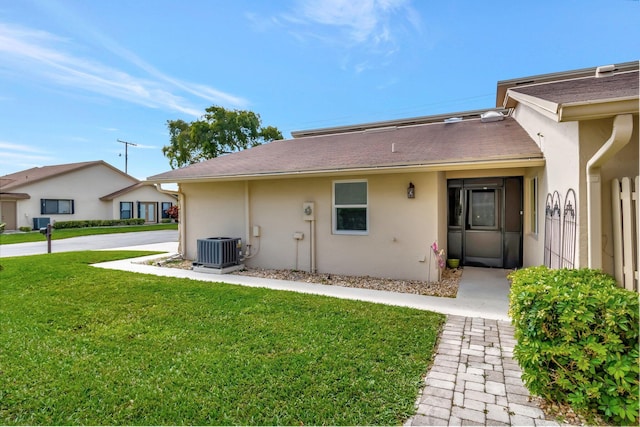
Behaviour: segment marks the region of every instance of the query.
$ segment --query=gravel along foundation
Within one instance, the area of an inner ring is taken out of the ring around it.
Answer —
[[[296,270],[248,269],[235,272],[232,274],[281,280],[295,281],[328,285],[378,290],[431,296],[455,298],[457,294],[459,282],[462,272],[461,268],[451,269],[447,268],[442,271],[441,280],[432,282],[413,280],[398,280],[365,276],[349,276],[324,273],[312,273]],[[147,263],[172,268],[192,269],[192,261],[179,258],[163,258],[150,261]]]

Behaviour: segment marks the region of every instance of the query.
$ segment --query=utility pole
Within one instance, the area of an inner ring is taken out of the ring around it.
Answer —
[[[125,146],[125,173],[128,174],[128,146],[137,146],[137,144],[135,143],[125,141],[118,139],[117,138],[117,142],[123,143]]]

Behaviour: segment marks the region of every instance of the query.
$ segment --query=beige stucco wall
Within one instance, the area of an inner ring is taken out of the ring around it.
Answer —
[[[53,221],[61,221],[91,219],[112,219],[111,202],[103,202],[98,198],[136,183],[133,179],[119,173],[104,165],[97,165],[19,187],[16,192],[28,193],[32,198],[25,200],[18,200],[17,205],[17,227],[25,226],[29,227],[33,226],[33,217],[49,217]],[[74,200],[74,214],[41,214],[40,199],[67,199]]]
[[[525,175],[525,232],[523,245],[524,257],[524,265],[541,265],[544,261],[544,235],[545,201],[548,193],[559,192],[563,204],[569,188],[574,189],[578,200],[575,261],[576,267],[588,267],[588,234],[586,165],[591,158],[609,138],[612,132],[613,118],[576,122],[558,123],[537,113],[528,107],[519,104],[514,115],[521,125],[539,145],[544,154],[546,163],[545,168],[529,169]],[[602,200],[603,270],[613,274],[611,199],[611,182],[613,178],[638,175],[639,156],[638,115],[634,119],[634,129],[631,141],[615,157],[602,167]],[[538,235],[529,232],[528,211],[530,207],[528,193],[528,182],[538,176]]]
[[[578,122],[558,123],[538,113],[526,106],[519,104],[514,112],[514,116],[518,122],[538,145],[544,154],[546,167],[529,169],[526,173],[524,185],[525,191],[525,232],[523,238],[523,266],[529,266],[540,265],[544,263],[545,202],[548,194],[552,194],[557,191],[563,204],[569,189],[575,189],[580,205],[577,216],[577,241],[585,240],[580,233],[586,220],[582,197],[579,193],[581,167],[579,157],[579,126]],[[530,215],[531,206],[528,190],[531,178],[538,178],[538,230],[537,234],[531,232]],[[586,250],[577,244],[574,262],[579,263]]]
[[[315,225],[316,264],[318,273],[327,273],[426,280],[429,275],[430,246],[433,241],[446,238],[446,226],[442,226],[446,216],[446,207],[442,194],[446,194],[446,181],[442,173],[414,173],[410,174],[341,176],[317,178],[276,179],[236,182],[181,184],[185,220],[186,258],[196,259],[196,242],[198,238],[215,237],[241,237],[246,248],[248,231],[253,235],[253,226],[260,226],[260,237],[251,237],[249,242],[252,256],[244,262],[251,267],[310,270],[311,264],[311,227]],[[366,179],[368,183],[369,231],[368,235],[340,235],[332,233],[332,190],[334,180]],[[304,220],[302,210],[303,202],[315,202],[316,222],[312,223]],[[408,199],[405,192],[410,181],[416,189],[416,199]],[[431,261],[431,280],[437,277],[435,262]],[[297,242],[293,237],[295,232],[304,232],[304,238]],[[440,240],[439,244],[446,248],[446,240]],[[249,223],[247,227],[247,202]]]
[[[613,223],[611,213],[612,199],[611,185],[614,178],[631,177],[639,176],[639,149],[638,114],[633,117],[633,132],[629,143],[601,168],[601,192],[602,208],[601,215],[603,240],[602,254],[602,269],[606,272],[613,274]],[[613,125],[613,118],[607,119],[586,121],[580,123],[580,160],[581,168],[580,173],[582,209],[586,209],[587,194],[586,187],[586,164],[611,136]],[[581,264],[586,266],[588,262],[586,238],[580,242],[581,252]],[[581,223],[581,232],[586,236],[587,228],[587,221],[585,217],[585,221]]]

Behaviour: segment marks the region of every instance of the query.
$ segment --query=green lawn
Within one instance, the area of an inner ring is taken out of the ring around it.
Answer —
[[[178,224],[172,223],[160,224],[132,226],[96,227],[63,229],[59,230],[53,230],[52,236],[52,240],[56,240],[89,235],[106,234],[164,230],[178,230]],[[10,234],[0,233],[0,244],[9,244],[31,242],[46,241],[46,237],[38,231]]]
[[[0,278],[0,424],[46,425],[168,425],[399,425],[412,413],[422,377],[426,372],[444,316],[428,312],[332,298],[99,269],[87,264],[130,257],[138,252],[99,252],[49,254],[1,259]]]

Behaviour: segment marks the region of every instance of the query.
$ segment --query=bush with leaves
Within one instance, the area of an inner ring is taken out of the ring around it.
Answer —
[[[622,424],[635,423],[638,417],[639,375],[639,300],[638,293],[619,288],[613,278],[599,271],[587,269],[573,270],[551,270],[544,267],[533,267],[511,273],[510,312],[515,328],[515,336],[518,342],[513,353],[523,370],[522,378],[531,392],[553,401],[569,403],[574,409],[596,410],[609,421]]]
[[[52,225],[56,229],[79,228],[91,227],[112,226],[141,225],[145,224],[145,220],[141,218],[133,218],[131,219],[101,220],[83,220],[61,221],[57,221]]]
[[[179,206],[177,205],[172,205],[165,211],[168,216],[172,219],[176,221],[180,220],[179,219]]]

